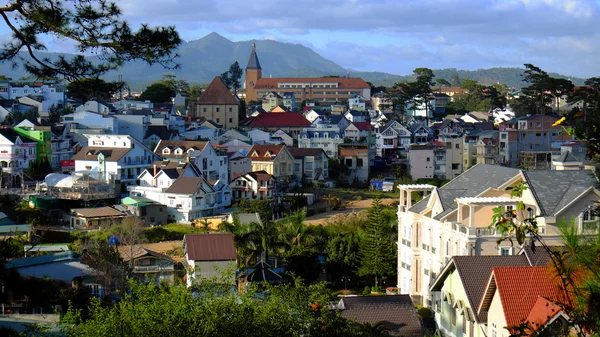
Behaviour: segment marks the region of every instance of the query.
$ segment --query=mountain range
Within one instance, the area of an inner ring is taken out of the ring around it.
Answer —
[[[166,70],[158,65],[151,66],[139,61],[126,63],[123,67],[106,75],[106,80],[116,80],[119,73],[133,90],[139,90],[162,77],[166,73],[174,74],[179,79],[187,80],[192,84],[207,84],[216,76],[226,71],[233,62],[238,61],[241,67],[245,67],[249,57],[252,43],[256,43],[258,56],[263,70],[263,77],[318,77],[330,75],[359,77],[376,85],[390,86],[400,81],[411,81],[412,75],[398,75],[381,72],[363,72],[346,69],[332,61],[325,58],[306,46],[299,44],[287,43],[271,40],[254,40],[233,42],[214,32],[196,40],[183,42],[178,51],[180,56],[177,61],[182,66],[178,70]],[[508,68],[499,67],[495,68],[473,70],[441,69],[434,70],[435,77],[450,80],[455,73],[461,79],[466,78],[476,80],[482,84],[504,83],[511,87],[519,88],[527,84],[522,81],[523,68]],[[13,68],[10,63],[0,63],[0,74],[16,79],[28,75],[21,67]],[[551,73],[551,76],[571,79],[575,85],[583,84],[584,79]],[[60,54],[39,52],[40,56],[52,58]]]

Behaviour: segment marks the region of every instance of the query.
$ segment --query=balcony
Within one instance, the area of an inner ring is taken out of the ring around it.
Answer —
[[[134,266],[133,271],[135,273],[147,273],[168,272],[173,272],[174,270],[174,266],[172,265],[167,265],[163,266],[157,265],[151,265],[149,266]]]

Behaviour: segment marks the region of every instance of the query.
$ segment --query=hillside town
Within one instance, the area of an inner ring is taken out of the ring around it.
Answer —
[[[155,83],[140,93],[113,91],[109,97],[77,96],[68,80],[0,81],[0,251],[2,255],[0,334],[44,324],[48,335],[87,335],[100,309],[88,307],[89,303],[107,308],[127,302],[156,301],[168,312],[177,287],[190,290],[206,308],[232,305],[232,316],[244,314],[231,303],[254,303],[256,297],[292,316],[306,309],[309,323],[325,330],[342,322],[356,328],[338,335],[382,336],[592,336],[597,334],[599,270],[598,253],[598,133],[599,81],[561,90],[542,86],[555,78],[529,64],[525,88],[480,84],[467,78],[455,85],[444,79],[435,82],[430,69],[415,68],[414,81],[380,88],[357,76],[283,77],[262,76],[260,43],[252,43],[243,73],[225,72],[193,94],[189,86],[172,88],[167,100],[146,99]],[[333,296],[322,302],[307,298],[301,309],[286,307],[274,289],[302,284],[308,287],[323,286]],[[163,327],[156,327],[156,335],[180,335]],[[140,329],[122,335],[143,335]],[[233,302],[216,305],[223,297]],[[249,314],[244,320],[264,319]],[[215,310],[219,321],[228,319]]]

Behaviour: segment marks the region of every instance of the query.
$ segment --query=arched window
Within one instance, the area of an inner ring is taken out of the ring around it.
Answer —
[[[169,148],[165,148],[162,150],[162,154],[170,154],[170,150]]]

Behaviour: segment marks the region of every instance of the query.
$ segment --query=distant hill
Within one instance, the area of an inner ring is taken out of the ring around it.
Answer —
[[[336,63],[321,56],[311,49],[300,44],[286,43],[270,40],[257,40],[233,42],[216,33],[211,33],[201,39],[184,42],[179,49],[181,69],[175,70],[166,70],[159,65],[149,66],[142,62],[128,62],[117,72],[111,72],[104,77],[114,81],[120,73],[134,90],[142,89],[149,84],[159,79],[166,73],[171,73],[194,84],[208,83],[216,76],[226,71],[233,62],[238,61],[242,69],[246,66],[251,48],[251,43],[255,42],[264,77],[318,77],[328,75],[359,77],[376,85],[390,86],[400,81],[409,81],[413,78],[409,75],[397,75],[380,72],[362,72],[345,69]],[[459,70],[451,68],[434,70],[436,77],[450,80],[454,73],[461,78],[475,79],[482,84],[489,85],[499,82],[518,88],[524,85],[521,79],[522,68],[496,68],[472,70]],[[17,79],[27,75],[22,68],[12,68],[10,63],[0,63],[0,74]],[[576,86],[583,84],[583,79],[555,74],[550,74],[555,77],[570,78]],[[41,57],[55,57],[61,54],[51,53],[40,53]],[[29,57],[23,53],[24,57]]]

